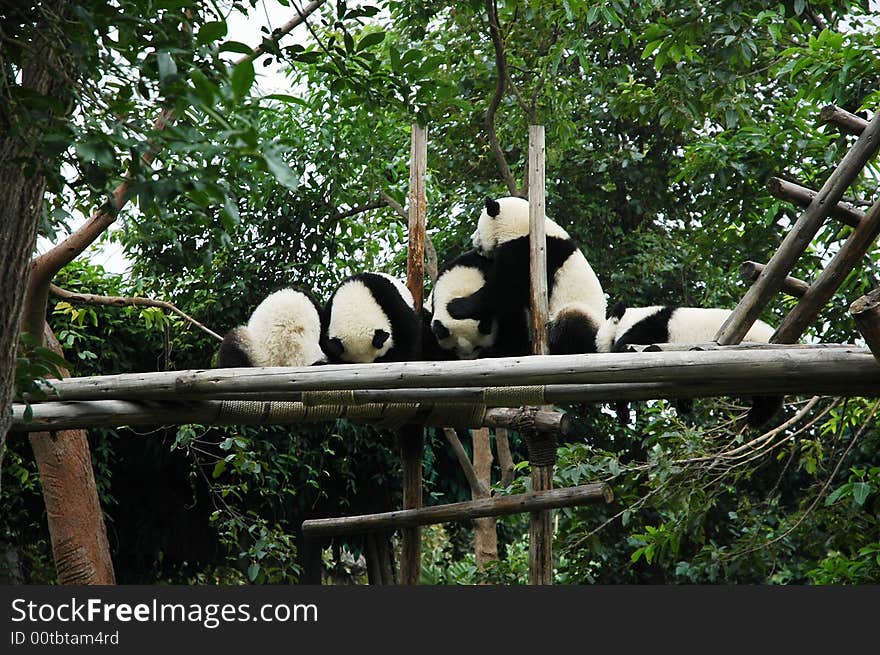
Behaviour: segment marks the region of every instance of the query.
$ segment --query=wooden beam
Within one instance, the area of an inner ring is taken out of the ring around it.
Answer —
[[[795,343],[831,298],[849,274],[873,245],[880,231],[880,201],[877,201],[866,214],[866,218],[853,231],[835,255],[813,282],[798,303],[781,322],[770,340],[776,343]]]
[[[723,371],[703,372],[687,380],[581,384],[551,384],[543,387],[544,401],[561,404],[576,403],[599,403],[659,399],[713,397],[727,395],[790,395],[880,396],[880,371],[871,352],[863,348],[860,357],[853,361],[851,373],[844,367],[835,367],[833,374],[826,375],[821,363],[806,370],[801,366],[778,370],[772,375],[763,375],[761,366],[751,368],[753,377],[725,378]],[[318,413],[300,418],[285,418],[271,407],[285,405],[284,401],[266,401],[267,412],[232,414],[216,421],[214,410],[199,410],[198,405],[220,403],[216,401],[75,400],[31,404],[32,419],[25,421],[26,404],[14,403],[12,432],[24,432],[101,427],[172,425],[190,423],[225,425],[284,425],[302,422],[328,421],[347,417],[340,407],[335,414]],[[453,387],[427,390],[440,400],[448,398],[460,403],[482,401],[482,389]],[[413,389],[386,389],[375,392],[392,399],[398,394],[406,398]],[[352,418],[351,420],[375,423],[377,419]],[[643,352],[634,356],[646,357],[657,353]]]
[[[752,261],[746,261],[741,264],[739,272],[741,279],[752,284],[758,278],[765,268],[764,264],[759,263]],[[802,297],[809,288],[809,284],[799,279],[787,275],[783,283],[782,290],[787,294],[794,297]]]
[[[873,359],[867,350],[855,347],[813,349],[793,347],[758,349],[724,349],[700,351],[621,353],[532,356],[437,362],[407,362],[329,365],[310,367],[275,367],[153,372],[54,380],[46,391],[49,400],[148,399],[211,399],[228,392],[245,392],[251,396],[268,393],[299,393],[318,390],[359,390],[408,389],[419,391],[441,387],[509,387],[511,395],[504,398],[508,406],[515,405],[516,397],[529,397],[533,385],[688,381],[694,379],[738,380],[790,375],[821,376],[874,375]],[[544,404],[525,402],[518,404]]]
[[[801,207],[808,207],[818,193],[814,190],[774,176],[768,180],[767,189],[775,197],[785,200]],[[831,209],[830,216],[843,222],[855,228],[864,218],[865,213],[850,203],[841,200]]]
[[[782,286],[784,280],[802,253],[807,249],[833,207],[840,201],[845,191],[880,147],[880,112],[878,112],[853,146],[847,153],[791,229],[776,252],[766,265],[763,273],[747,291],[737,306],[719,330],[715,339],[721,346],[740,342],[772,297]]]
[[[833,125],[838,128],[841,132],[858,135],[862,134],[868,125],[868,122],[860,117],[832,104],[822,107],[820,114],[820,123]]]
[[[849,311],[856,323],[861,334],[864,338],[875,358],[880,362],[880,287],[861,297],[851,304]]]
[[[556,508],[576,506],[594,502],[612,502],[614,493],[605,482],[572,487],[507,496],[502,496],[437,506],[360,516],[307,520],[302,523],[303,533],[311,537],[359,534],[379,530],[390,530],[455,521],[464,521],[477,518],[508,515]]]

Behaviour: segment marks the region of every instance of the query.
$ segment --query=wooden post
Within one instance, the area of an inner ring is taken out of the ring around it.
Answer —
[[[719,330],[715,339],[721,345],[735,344],[741,341],[771,298],[781,287],[784,279],[792,269],[797,260],[810,244],[826,218],[841,199],[845,191],[880,147],[880,112],[878,112],[862,133],[858,140],[847,153],[788,233],[777,251],[768,262],[763,273],[748,290],[732,313]]]
[[[868,346],[876,359],[880,362],[880,287],[861,297],[851,304],[849,310]]]
[[[424,286],[424,264],[426,217],[427,131],[422,127],[413,123],[411,141],[410,178],[408,200],[408,236],[407,285],[413,297],[416,314],[421,320]],[[407,426],[399,431],[399,437],[403,479],[403,506],[404,510],[422,508],[422,460],[424,444],[424,428],[420,426]],[[401,540],[400,582],[404,585],[419,584],[421,568],[421,534],[418,526],[402,529]]]
[[[546,254],[545,185],[545,134],[543,125],[529,125],[529,158],[528,162],[530,239],[530,264],[531,280],[530,299],[533,355],[547,355],[548,292]],[[552,585],[552,509],[531,512],[530,523],[530,554],[529,583],[533,585]],[[553,490],[553,475],[556,451],[556,440],[555,435],[530,431],[524,434],[529,451],[532,487],[533,493]]]
[[[810,287],[798,303],[779,325],[770,340],[775,343],[795,343],[833,295],[849,274],[871,247],[880,233],[880,201],[877,201],[867,213],[865,219],[853,231],[832,259],[811,284]]]

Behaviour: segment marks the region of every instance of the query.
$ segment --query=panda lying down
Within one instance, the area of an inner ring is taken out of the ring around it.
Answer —
[[[600,327],[596,336],[596,352],[622,352],[630,345],[646,345],[664,343],[674,343],[691,344],[712,342],[719,329],[733,311],[728,309],[667,306],[653,306],[638,308],[630,308],[619,302],[612,310],[611,315]],[[782,396],[754,396],[747,417],[748,426],[759,427],[769,421],[782,406]],[[743,340],[768,343],[775,329],[759,319],[749,330]],[[680,400],[677,404],[681,411],[689,411],[691,400]]]

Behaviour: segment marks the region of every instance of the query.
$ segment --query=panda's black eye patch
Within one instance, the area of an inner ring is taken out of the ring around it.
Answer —
[[[450,336],[450,331],[442,322],[438,320],[434,320],[431,326],[432,331],[438,339],[444,339]]]
[[[378,349],[382,347],[391,335],[387,331],[380,329],[376,329],[373,336],[372,343],[373,347]]]
[[[493,321],[490,319],[482,319],[478,324],[478,331],[482,334],[487,335],[491,334],[493,325]]]

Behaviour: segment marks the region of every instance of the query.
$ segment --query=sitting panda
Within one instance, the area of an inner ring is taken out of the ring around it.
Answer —
[[[600,328],[596,337],[596,351],[601,352],[622,352],[630,345],[646,345],[664,343],[698,344],[712,342],[720,328],[733,311],[728,309],[667,306],[653,306],[638,308],[629,308],[620,302],[615,305],[608,319]],[[758,427],[768,422],[782,406],[782,397],[772,396],[754,396],[747,417],[747,424],[752,427]],[[775,329],[763,321],[757,320],[746,334],[743,341],[768,343]],[[689,412],[693,401],[681,399],[677,404],[680,411]],[[618,413],[625,407],[618,404]]]
[[[487,198],[472,239],[474,247],[482,254],[493,259],[491,283],[495,291],[493,307],[498,323],[495,351],[499,355],[529,354],[527,314],[530,290],[529,247],[529,202],[523,198],[504,197],[497,199]],[[605,320],[606,300],[600,282],[583,254],[565,230],[547,217],[546,222],[546,251],[549,313],[548,342],[550,354],[583,353],[592,349],[597,331]],[[523,344],[523,325],[527,338]]]
[[[442,269],[425,306],[430,313],[430,336],[442,351],[449,353],[458,359],[472,359],[490,352],[494,346],[498,327],[492,310],[494,291],[489,283],[492,261],[472,249],[461,255]]]
[[[307,366],[327,362],[319,344],[321,328],[320,309],[316,301],[305,292],[291,288],[285,288],[270,294],[255,308],[246,325],[233,328],[224,336],[219,349],[217,362],[219,367]]]
[[[365,272],[354,275],[344,280],[337,288],[326,304],[322,314],[321,346],[332,363],[360,363],[406,361],[418,359],[420,352],[420,336],[419,321],[414,309],[413,297],[404,284],[395,278],[384,273]]]

